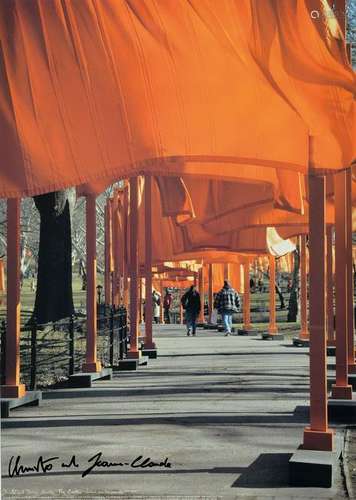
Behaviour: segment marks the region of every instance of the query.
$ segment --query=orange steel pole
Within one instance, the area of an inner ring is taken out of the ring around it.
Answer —
[[[352,399],[352,387],[348,383],[348,355],[347,344],[348,338],[347,325],[347,250],[346,246],[347,242],[346,205],[346,189],[347,185],[346,178],[346,172],[344,171],[334,175],[335,203],[335,289],[336,311],[336,382],[332,387],[332,397],[338,399]]]
[[[115,280],[116,288],[116,298],[118,307],[121,303],[121,289],[120,284],[121,286],[122,264],[122,257],[121,259],[122,251],[122,242],[120,226],[120,203],[121,205],[120,194],[118,190],[117,195],[117,199],[116,220],[115,218],[117,232],[115,250],[114,248],[115,253],[116,269],[116,282]]]
[[[183,307],[181,303],[181,299],[184,293],[185,292],[181,290],[179,294],[179,314],[180,324],[183,324],[183,315],[184,317],[183,311]]]
[[[120,302],[119,293],[119,284],[120,270],[119,255],[118,248],[120,243],[119,240],[119,221],[118,217],[119,201],[119,194],[117,189],[114,190],[112,209],[112,222],[113,244],[113,280],[112,289],[113,299],[113,303],[117,308]]]
[[[147,349],[155,349],[156,347],[153,341],[153,314],[152,291],[152,177],[146,174],[145,179],[144,198],[145,196],[145,293],[146,297],[145,302],[145,338],[144,347]]]
[[[138,304],[139,324],[143,323],[143,312],[142,308],[143,294],[143,281],[141,276],[139,276],[139,300]]]
[[[160,306],[159,312],[160,310],[160,323],[163,324],[164,322],[164,312],[163,308],[164,290],[163,283],[161,280],[160,285],[160,290],[161,298],[161,302],[159,308]]]
[[[326,338],[326,294],[325,251],[326,247],[325,226],[325,176],[309,176],[308,180],[309,186],[309,228],[310,232],[309,245],[309,298],[310,362],[310,426],[304,429],[303,447],[307,449],[327,451],[333,450],[333,432],[328,426],[327,403]]]
[[[276,316],[276,293],[275,289],[276,277],[276,265],[274,256],[270,255],[269,258],[269,290],[270,312],[270,317],[268,333],[272,335],[277,333]],[[250,287],[249,286],[249,280],[246,286]]]
[[[352,176],[351,171],[349,168],[346,172],[346,246],[347,258],[346,256],[347,290],[347,330],[348,334],[347,355],[348,373],[356,373],[355,352],[355,338],[354,334],[355,330],[354,319],[354,296],[353,277],[352,254]]]
[[[201,268],[199,271],[199,290],[201,301],[201,308],[199,316],[199,320],[200,324],[205,322],[204,311],[204,266],[203,264]]]
[[[105,211],[104,215],[105,219],[105,236],[104,234],[105,240],[104,246],[105,256],[105,270],[104,281],[105,301],[106,305],[111,304],[111,216],[110,203],[108,199],[105,205]]]
[[[213,267],[212,269],[213,264],[209,263],[211,264],[208,264],[208,319],[209,324],[211,321],[212,314],[213,308]]]
[[[346,234],[347,255],[346,259],[347,267],[347,321],[348,343],[348,373],[352,374],[356,373],[354,337],[354,300],[353,277],[352,237],[352,176],[351,169],[346,170],[346,206],[347,212],[346,217],[347,221]]]
[[[251,328],[250,304],[250,280],[249,265],[249,261],[247,261],[243,264],[244,268],[244,286],[243,309],[243,322],[244,320],[243,329],[246,330],[250,330]]]
[[[125,251],[124,247],[125,243],[125,237],[123,223],[123,199],[124,195],[122,190],[118,199],[118,243],[117,248],[118,270],[119,268],[118,277],[118,291],[119,305],[124,305],[124,279],[125,257]]]
[[[128,215],[128,186],[125,186],[123,196],[123,238],[124,236],[123,245],[124,260],[123,271],[123,303],[126,308],[128,308],[129,302],[129,274],[128,270],[129,266],[129,240],[130,234],[129,235]]]
[[[20,199],[11,198],[7,200],[7,323],[5,344],[6,348],[5,361],[5,385],[1,386],[1,395],[5,398],[22,398],[26,393],[25,385],[20,383],[20,223],[21,201]]]
[[[115,307],[117,304],[117,299],[116,276],[116,255],[115,250],[117,238],[117,226],[116,222],[117,204],[117,198],[114,190],[113,197],[111,200],[111,218],[112,228],[111,226],[112,232],[112,252],[111,256],[112,270],[111,278],[112,277],[111,289],[112,297],[112,303]]]
[[[326,264],[327,274],[326,281],[327,279],[327,341],[327,345],[331,346],[335,345],[334,318],[334,301],[333,278],[333,249],[332,244],[333,230],[332,226],[328,225],[326,229],[327,249]]]
[[[140,358],[140,353],[138,346],[138,278],[139,270],[138,247],[138,226],[139,222],[138,205],[138,176],[130,178],[130,257],[130,350],[128,353],[128,358]]]
[[[301,310],[300,314],[301,322],[301,327],[299,335],[300,339],[309,339],[309,334],[307,322],[307,281],[306,242],[306,235],[300,235],[300,265],[301,275],[300,298]]]
[[[86,361],[82,368],[84,372],[96,372],[101,370],[101,364],[97,359],[97,312],[96,289],[96,198],[94,193],[86,196],[86,254],[87,284],[86,297],[87,323]]]

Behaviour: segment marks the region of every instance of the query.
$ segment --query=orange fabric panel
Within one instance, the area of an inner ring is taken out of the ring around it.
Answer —
[[[169,260],[175,261],[184,258],[202,258],[205,253],[210,253],[209,258],[220,258],[221,253],[229,255],[234,252],[262,254],[268,252],[266,241],[266,227],[252,228],[242,231],[236,231],[217,236],[204,230],[203,225],[194,221],[188,224],[182,225],[177,224],[173,217],[163,217],[161,200],[157,184],[153,182],[152,193],[152,214],[153,228],[152,233],[153,263],[163,262]],[[144,246],[145,236],[145,218],[143,202],[140,206],[139,245],[140,261],[143,265],[145,252]],[[265,226],[271,226],[274,220],[273,215],[278,210],[274,209]],[[283,215],[287,214],[283,220],[283,225],[288,223],[287,212],[280,210]],[[232,259],[224,257],[220,262],[233,261]],[[305,223],[305,219],[296,219],[299,224]],[[294,214],[293,217],[302,217]]]
[[[250,47],[262,70],[274,87],[295,110],[307,125],[310,132],[309,167],[311,171],[315,170],[326,173],[350,165],[355,156],[355,128],[353,95],[356,87],[355,75],[348,61],[344,37],[334,14],[327,1],[312,0],[302,1],[267,1],[252,0],[251,5],[253,12],[252,19],[252,28],[257,35],[250,38]],[[316,19],[310,15],[313,10],[320,14]]]
[[[343,56],[343,41],[330,31],[328,22],[325,29],[310,18],[310,5],[321,10],[323,2],[319,0],[276,2],[272,0],[190,0],[157,2],[152,0],[108,0],[104,1],[36,0],[27,1],[8,0],[0,2],[0,33],[2,44],[0,60],[0,125],[3,166],[0,177],[0,196],[26,196],[70,186],[102,180],[107,184],[123,177],[147,171],[162,175],[208,175],[216,178],[216,164],[221,178],[239,178],[239,167],[268,167],[306,172],[310,162],[313,169],[332,170],[349,166],[351,156],[353,75]]]
[[[272,203],[266,203],[251,209],[246,209],[218,216],[202,225],[208,232],[220,235],[233,231],[237,231],[242,228],[268,226],[282,227],[286,225],[303,225],[308,224],[309,208],[308,204],[304,199],[304,215],[301,215],[276,208],[274,208]],[[333,200],[328,199],[326,205],[326,220],[327,224],[334,224],[335,217]]]
[[[155,180],[152,184],[152,258],[154,263],[170,260],[174,260],[175,253],[180,253],[184,251],[183,237],[179,226],[174,217],[164,217],[162,202],[158,184]],[[142,264],[145,258],[145,213],[143,199],[139,207],[139,216],[140,220],[139,229],[139,259]]]
[[[267,203],[272,203],[282,209],[302,213],[303,209],[303,188],[300,174],[288,171],[280,172],[274,168],[246,168],[240,168],[240,178],[238,182],[197,178],[185,176],[184,182],[192,198],[197,223],[201,221],[207,222],[216,218],[233,213],[235,217],[238,210],[249,209]],[[217,165],[217,172],[223,169],[224,165]]]
[[[169,216],[176,217],[178,223],[187,223],[195,217],[194,210],[190,194],[182,178],[178,177],[162,177],[155,177],[156,182],[160,193],[162,208],[162,212],[163,216]]]
[[[213,289],[213,293],[217,293],[222,287],[224,283],[224,264],[220,263],[214,263],[216,264],[212,264],[212,269]]]
[[[232,287],[240,293],[244,293],[244,283],[243,266],[240,264],[230,264],[230,283]]]

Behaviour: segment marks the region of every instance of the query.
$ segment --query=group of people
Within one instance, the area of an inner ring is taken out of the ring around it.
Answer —
[[[237,292],[231,286],[226,279],[222,288],[215,296],[214,303],[214,307],[221,316],[224,327],[224,331],[226,336],[230,335],[232,331],[232,324],[233,314],[239,312],[240,302],[240,298]],[[200,295],[195,285],[192,285],[186,293],[181,297],[181,304],[185,312],[186,327],[188,336],[195,336],[197,320],[201,310],[202,304]],[[173,297],[168,288],[163,299],[164,321],[167,325],[171,323],[171,308],[173,301]],[[154,321],[156,324],[160,323],[160,318],[161,296],[155,289],[152,293],[153,315]]]
[[[263,280],[261,277],[256,281],[252,276],[250,279],[250,290],[252,294],[258,290],[261,293],[265,291],[265,288]]]
[[[240,305],[240,299],[238,294],[231,286],[229,282],[225,279],[223,288],[216,294],[214,301],[214,307],[222,317],[224,328],[225,336],[231,335],[232,330],[232,322],[233,314],[238,312]],[[196,335],[196,322],[202,308],[200,295],[195,286],[193,284],[186,293],[182,296],[181,303],[185,313],[187,331],[187,335]]]
[[[171,323],[171,312],[170,312],[173,301],[172,295],[167,287],[163,302],[164,317],[164,321],[167,325]],[[153,315],[154,321],[156,324],[160,323],[160,315],[161,299],[161,295],[155,290],[153,290],[152,295]]]

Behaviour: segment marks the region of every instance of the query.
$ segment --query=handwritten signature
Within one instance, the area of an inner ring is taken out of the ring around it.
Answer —
[[[10,457],[8,468],[8,474],[10,478],[32,473],[46,474],[52,471],[53,472],[55,467],[65,469],[79,469],[80,467],[76,455],[72,455],[69,461],[63,461],[57,456],[46,458],[39,456],[36,463],[30,466],[22,464],[20,455]],[[87,460],[88,467],[82,471],[81,476],[84,478],[96,469],[105,468],[124,467],[128,467],[136,469],[157,468],[171,468],[172,466],[167,457],[161,461],[155,461],[148,457],[140,455],[136,457],[132,460],[127,462],[114,462],[103,459],[103,452],[98,452]]]

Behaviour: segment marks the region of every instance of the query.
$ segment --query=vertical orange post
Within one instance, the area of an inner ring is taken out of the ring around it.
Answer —
[[[211,323],[211,320],[213,308],[213,264],[209,263],[211,264],[208,264],[208,322]]]
[[[124,258],[123,267],[123,305],[128,309],[129,301],[129,267],[130,255],[129,248],[130,234],[128,220],[128,207],[129,203],[128,198],[128,186],[126,185],[124,189],[123,198],[123,234],[124,238],[123,242],[123,260]]]
[[[327,246],[327,257],[326,255],[327,263],[326,267],[327,271],[327,333],[327,345],[331,346],[335,345],[334,318],[334,301],[333,278],[333,246],[332,244],[333,230],[332,226],[327,226],[326,230]]]
[[[163,307],[164,291],[163,283],[161,280],[160,285],[161,302],[159,307],[160,315],[160,323],[163,324],[164,324],[164,311]]]
[[[244,286],[243,309],[243,323],[244,321],[243,328],[245,330],[250,330],[251,328],[250,302],[250,265],[248,260],[243,264],[244,268]]]
[[[105,256],[105,266],[104,283],[105,301],[106,305],[111,304],[111,216],[110,203],[108,199],[105,205],[105,211],[104,215],[105,221],[104,248]]]
[[[122,271],[122,257],[121,259],[122,251],[122,240],[120,236],[121,235],[120,220],[120,208],[121,202],[119,189],[116,194],[117,198],[117,207],[115,217],[115,222],[117,234],[116,237],[114,253],[115,251],[115,258],[116,266],[115,273],[116,277],[115,281],[116,289],[116,297],[117,305],[119,306],[121,302],[121,291],[120,287]]]
[[[300,293],[300,302],[301,312],[300,310],[301,327],[299,335],[299,339],[309,339],[309,334],[307,320],[307,272],[306,239],[306,235],[300,235],[300,272],[301,276]]]
[[[199,291],[201,302],[201,308],[199,316],[199,321],[201,323],[205,323],[204,310],[204,266],[203,264],[199,272]]]
[[[96,288],[96,198],[94,194],[89,194],[86,198],[86,259],[87,281],[86,299],[87,319],[86,359],[82,368],[84,372],[96,372],[101,370],[101,364],[97,359],[97,311]]]
[[[333,433],[328,426],[327,404],[326,353],[326,275],[325,270],[326,258],[325,251],[326,247],[325,226],[325,176],[309,176],[308,180],[309,186],[309,228],[310,232],[309,245],[309,301],[310,359],[310,426],[304,429],[303,447],[307,449],[329,451],[333,449]]]
[[[269,292],[270,314],[269,328],[268,331],[270,335],[277,334],[276,313],[276,293],[275,289],[276,279],[276,270],[275,257],[271,255],[269,257]],[[249,282],[248,282],[246,286],[249,286]]]
[[[5,377],[5,384],[1,388],[1,394],[3,398],[20,398],[24,396],[26,392],[25,385],[20,383],[20,220],[21,200],[12,198],[7,200],[7,317],[6,340]]]
[[[346,173],[346,211],[347,209],[346,217],[347,221],[346,228],[346,237],[347,255],[346,259],[347,269],[347,321],[348,343],[348,373],[352,374],[356,374],[355,352],[354,339],[354,300],[353,277],[352,237],[352,176],[351,169],[348,169]]]
[[[183,324],[183,315],[184,317],[183,311],[183,307],[181,303],[181,299],[184,293],[185,292],[181,290],[179,294],[179,318],[180,324]]]
[[[139,276],[139,299],[138,304],[139,324],[143,323],[143,310],[142,306],[143,302],[143,281],[141,276]]]
[[[138,247],[138,226],[139,222],[138,207],[138,176],[130,178],[130,351],[127,353],[129,358],[140,358],[140,352],[138,348],[138,337],[139,333],[138,328],[138,278],[139,270]]]
[[[335,290],[336,312],[336,382],[332,387],[332,397],[338,399],[352,399],[352,387],[348,383],[348,353],[347,346],[348,336],[347,327],[348,327],[347,318],[347,246],[346,195],[346,172],[344,171],[334,175],[335,203]]]
[[[123,202],[124,194],[121,189],[118,199],[118,208],[117,212],[118,222],[118,231],[117,250],[118,272],[118,297],[119,305],[123,306],[124,302],[124,280],[125,258],[125,251],[124,247],[125,243],[125,231],[123,225],[124,214],[123,213]]]
[[[119,285],[120,273],[119,250],[120,241],[119,240],[119,212],[118,214],[119,206],[119,193],[116,188],[113,195],[112,210],[112,214],[113,252],[112,251],[113,259],[113,285],[112,283],[113,304],[118,308],[120,301],[120,289]]]
[[[155,349],[156,347],[153,341],[153,314],[152,291],[152,177],[146,174],[145,179],[144,198],[145,196],[145,293],[146,297],[145,302],[145,340],[144,345],[145,349]]]
[[[4,263],[2,258],[0,258],[0,292],[4,292],[5,290],[5,278]]]

